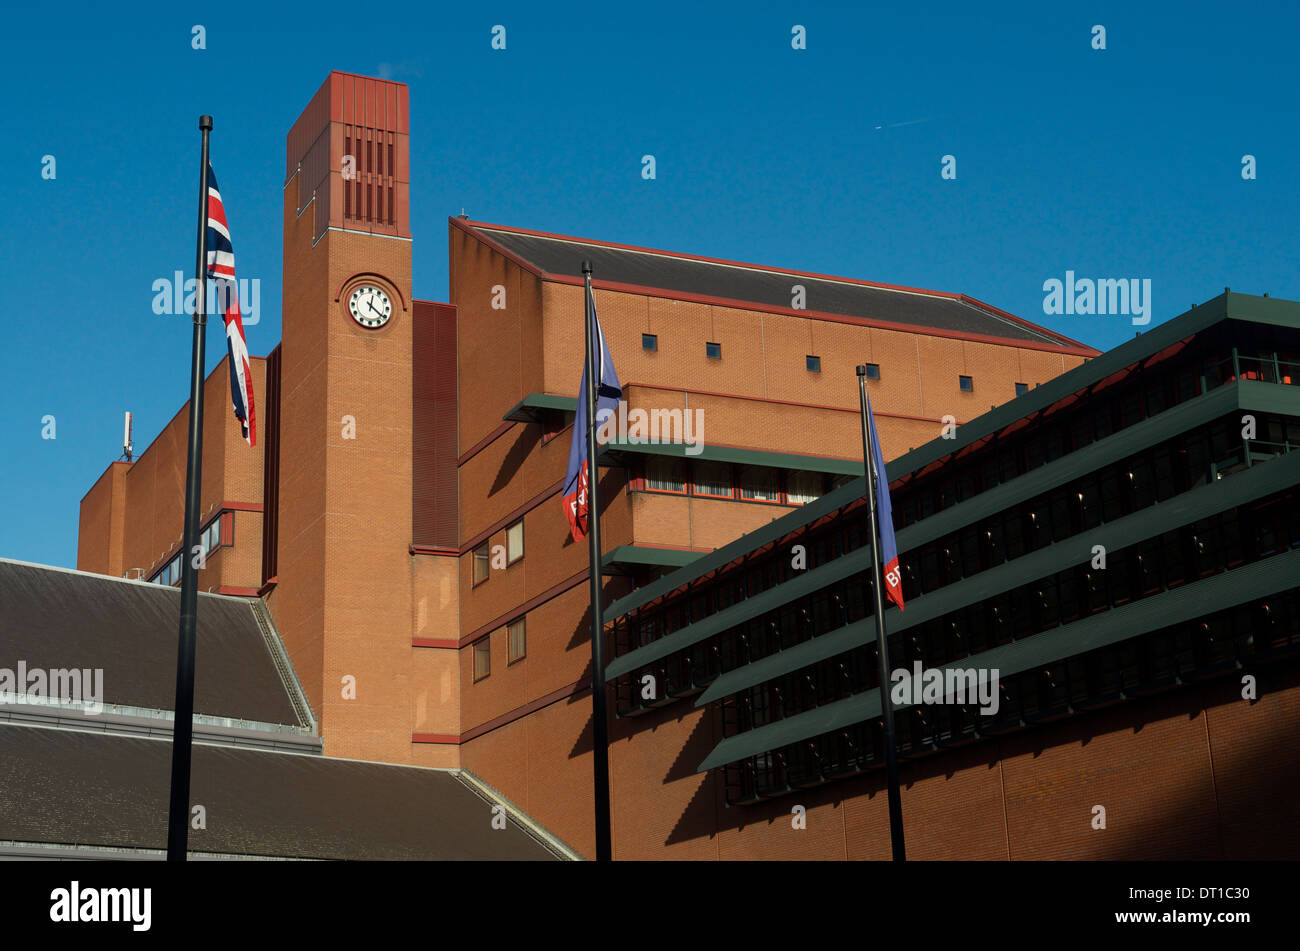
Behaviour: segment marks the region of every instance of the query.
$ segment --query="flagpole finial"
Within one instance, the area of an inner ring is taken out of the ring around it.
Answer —
[[[584,260],[581,267],[583,275],[590,275],[592,272],[592,268],[590,260]]]
[[[858,377],[862,377],[866,376],[867,369],[865,365],[858,365],[856,368],[856,374]]]
[[[199,127],[201,131],[210,131],[213,127],[213,120],[211,115],[201,115],[199,119]]]

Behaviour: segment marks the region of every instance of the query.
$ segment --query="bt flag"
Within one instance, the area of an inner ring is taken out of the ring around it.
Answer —
[[[583,373],[578,398],[567,471],[563,490],[562,501],[573,539],[578,542],[587,535],[589,512],[589,480],[595,468],[594,461],[587,458],[588,399],[587,394],[587,363],[584,357]],[[616,412],[621,394],[621,386],[596,315],[593,293],[590,297],[587,319],[593,327],[597,340],[596,349],[600,359],[597,376],[598,382],[596,411],[597,425],[605,418],[603,411]]]
[[[875,474],[877,517],[880,536],[880,552],[887,596],[902,610],[904,605],[898,554],[893,523],[887,476],[869,397],[867,403],[873,466]]]

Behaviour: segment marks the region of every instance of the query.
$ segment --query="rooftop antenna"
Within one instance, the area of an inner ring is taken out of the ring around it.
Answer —
[[[461,212],[459,216],[460,219],[468,219],[468,217],[463,206]]]
[[[133,419],[132,412],[125,412],[123,442],[123,451],[122,456],[127,462],[131,462],[133,457],[132,432],[132,423]]]

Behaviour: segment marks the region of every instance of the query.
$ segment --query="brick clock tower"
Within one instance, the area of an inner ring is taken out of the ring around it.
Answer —
[[[412,414],[413,314],[409,183],[408,88],[403,84],[333,71],[288,133],[284,196],[283,330],[281,346],[277,541],[274,556],[276,584],[267,601],[325,736],[328,755],[398,762],[410,759]]]

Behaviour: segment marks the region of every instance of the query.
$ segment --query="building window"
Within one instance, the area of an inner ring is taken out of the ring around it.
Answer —
[[[524,525],[522,519],[507,529],[507,564],[512,564],[524,557]]]
[[[780,502],[780,487],[779,476],[776,470],[757,467],[749,467],[742,473],[740,485],[742,499],[750,500]]]
[[[1015,392],[1017,396],[1023,395],[1028,391],[1029,387],[1028,383],[1019,382],[1015,382]]]
[[[821,368],[820,363],[820,356],[808,355],[806,357],[806,369],[811,372],[820,372]]]
[[[487,580],[490,566],[489,557],[489,545],[486,541],[473,551],[473,586]]]
[[[216,549],[221,546],[221,518],[219,517],[212,521],[202,534],[201,549],[205,556]]]
[[[878,364],[869,363],[865,365],[866,369],[866,373],[865,375],[867,379],[880,379],[880,369]]]
[[[683,460],[664,457],[653,457],[647,460],[645,467],[645,486],[647,490],[682,494],[686,493],[685,474],[685,464]]]
[[[821,473],[794,471],[787,474],[787,500],[790,504],[799,505],[806,504],[815,500],[822,495],[823,478]]]
[[[658,348],[657,343],[657,335],[644,333],[642,335],[642,348],[647,351],[656,352]]]
[[[490,675],[490,635],[482,638],[473,644],[473,681],[478,681]]]
[[[717,462],[696,462],[693,467],[692,478],[694,495],[721,498],[730,498],[734,497],[731,468],[729,464]]]
[[[716,342],[706,342],[706,356],[711,359],[721,359],[721,344]]]
[[[522,617],[508,624],[508,663],[513,663],[523,658],[526,654],[526,619]]]
[[[961,391],[966,392],[973,392],[973,377],[965,375],[959,375],[959,386]]]

